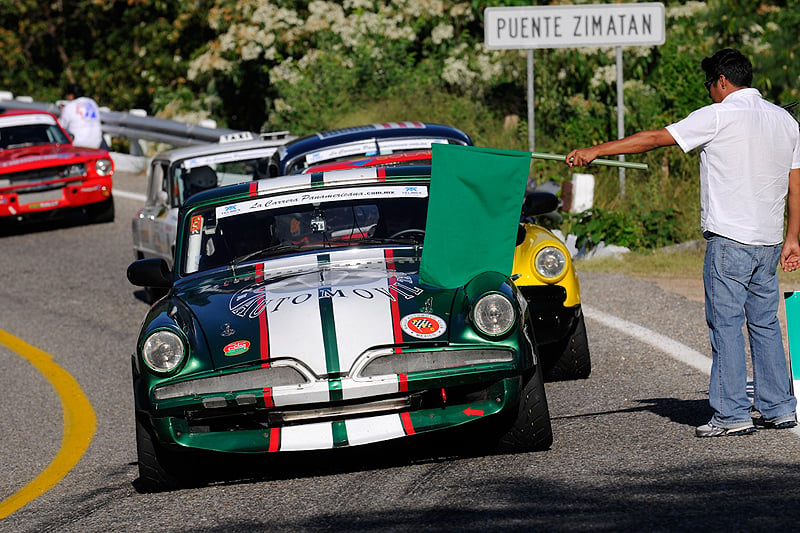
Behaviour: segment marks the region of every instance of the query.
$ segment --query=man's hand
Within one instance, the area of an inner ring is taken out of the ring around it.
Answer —
[[[573,150],[566,156],[565,161],[567,165],[571,167],[578,166],[588,166],[598,155],[598,151],[596,147],[592,147],[588,148],[578,149]]]
[[[797,239],[790,239],[788,237],[783,246],[780,259],[780,264],[784,272],[791,272],[799,268],[800,268],[800,244]]]

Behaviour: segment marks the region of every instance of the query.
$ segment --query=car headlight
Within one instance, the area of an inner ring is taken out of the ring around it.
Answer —
[[[111,174],[113,167],[112,163],[110,159],[104,159],[99,159],[95,161],[95,169],[98,175],[105,176]]]
[[[548,279],[557,278],[563,274],[567,265],[567,260],[566,256],[562,250],[553,246],[547,246],[538,251],[534,259],[534,266],[537,273],[542,277]]]
[[[512,328],[516,319],[514,308],[510,300],[504,296],[498,293],[493,293],[481,297],[476,304],[473,311],[473,321],[479,332],[488,336],[499,336],[504,334]]]
[[[181,362],[185,354],[185,348],[182,339],[176,334],[167,330],[159,330],[147,337],[142,347],[142,356],[145,363],[153,370],[157,372],[168,372],[176,368]]]

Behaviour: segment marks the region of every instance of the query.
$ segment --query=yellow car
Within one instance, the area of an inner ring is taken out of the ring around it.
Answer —
[[[515,251],[513,271],[515,283],[527,300],[534,325],[535,339],[545,372],[544,376],[547,381],[552,381],[587,378],[591,371],[591,363],[584,319],[581,308],[579,280],[570,253],[563,241],[550,231],[535,223],[536,217],[555,211],[559,205],[559,201],[555,195],[545,192],[531,192],[526,195]]]

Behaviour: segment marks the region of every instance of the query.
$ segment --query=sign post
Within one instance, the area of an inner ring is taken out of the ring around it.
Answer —
[[[617,92],[618,138],[624,137],[624,112],[622,78],[622,46],[662,45],[665,41],[665,19],[663,3],[657,2],[640,3],[594,4],[542,6],[489,7],[484,10],[484,37],[486,47],[490,49],[528,49],[528,114],[530,151],[534,151],[533,86],[533,49],[541,48],[593,47],[615,46],[617,54]],[[619,168],[621,193],[624,197],[624,166]],[[624,156],[619,156],[619,160],[624,162]]]

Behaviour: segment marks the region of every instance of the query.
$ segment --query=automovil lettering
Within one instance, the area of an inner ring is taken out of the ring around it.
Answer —
[[[256,319],[263,311],[269,314],[278,312],[288,307],[298,306],[314,299],[356,298],[363,300],[372,300],[376,298],[385,298],[389,301],[398,301],[386,286],[364,287],[320,287],[315,291],[299,292],[288,295],[274,296],[269,293],[267,281],[248,286],[238,291],[230,300],[229,309],[234,315],[244,318]],[[393,287],[398,296],[406,300],[411,299],[422,294],[423,290],[418,287],[398,281]]]
[[[323,202],[372,198],[416,197],[420,198],[427,197],[428,193],[427,187],[421,186],[391,186],[387,187],[333,189],[316,192],[307,192],[252,200],[216,207],[216,213],[217,219],[238,215],[247,212],[255,212],[286,207]]]

